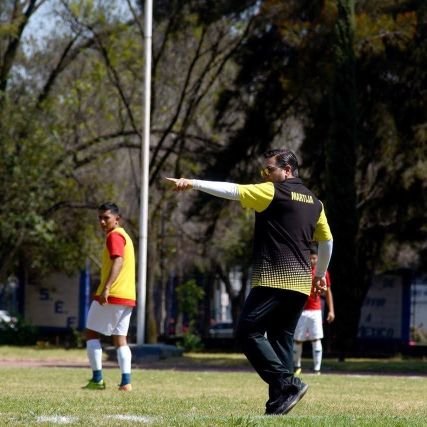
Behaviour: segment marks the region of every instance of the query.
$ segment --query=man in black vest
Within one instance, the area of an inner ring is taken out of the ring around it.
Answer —
[[[294,153],[286,149],[268,151],[264,155],[264,164],[261,174],[266,182],[259,184],[241,185],[232,183],[207,181],[182,178],[166,178],[174,183],[175,191],[199,190],[215,196],[233,200],[239,200],[243,207],[254,209],[256,213],[254,239],[252,289],[245,302],[236,330],[236,335],[246,356],[259,375],[269,386],[269,398],[266,404],[266,415],[276,415],[288,413],[304,395],[309,387],[293,374],[293,334],[307,297],[311,293],[323,293],[326,289],[325,275],[332,252],[332,237],[322,203],[306,188],[298,177],[298,162]],[[315,274],[312,279],[310,260],[310,247],[313,241],[317,241],[319,245],[318,261]]]

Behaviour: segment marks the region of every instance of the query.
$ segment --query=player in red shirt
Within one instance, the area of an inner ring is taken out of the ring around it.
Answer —
[[[121,391],[131,391],[131,362],[132,354],[127,342],[127,337],[131,315],[136,300],[135,277],[135,260],[133,243],[130,237],[119,224],[120,216],[119,209],[115,203],[107,202],[100,206],[98,210],[100,225],[106,236],[105,245],[102,254],[101,279],[95,294],[88,313],[86,329],[86,343],[87,353],[92,370],[92,377],[83,389],[98,390],[104,390],[106,386],[103,376],[102,363],[102,348],[100,339],[101,335],[112,336],[112,340],[117,352],[117,358],[121,372],[121,381],[118,388]]]
[[[300,318],[297,325],[294,336],[294,357],[295,375],[301,374],[301,361],[303,346],[303,342],[311,341],[312,345],[313,363],[313,370],[315,374],[320,374],[323,350],[321,340],[323,336],[322,301],[320,296],[311,294],[307,300]],[[327,290],[325,294],[326,303],[328,310],[326,321],[330,323],[335,319],[333,299],[329,274],[327,271],[325,277],[327,286]],[[312,247],[310,257],[312,268],[313,275],[317,261],[317,249]]]

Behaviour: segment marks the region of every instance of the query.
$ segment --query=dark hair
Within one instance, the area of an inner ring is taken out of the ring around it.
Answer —
[[[119,207],[114,203],[112,202],[105,202],[98,207],[98,211],[102,212],[107,211],[109,210],[112,213],[116,215],[120,215]]]
[[[291,150],[285,149],[274,149],[265,152],[263,157],[268,158],[275,157],[277,162],[278,166],[282,168],[288,165],[290,166],[293,177],[298,177],[298,161],[296,156]]]
[[[317,255],[318,253],[318,245],[315,243],[314,243],[310,245],[310,254],[313,255]]]

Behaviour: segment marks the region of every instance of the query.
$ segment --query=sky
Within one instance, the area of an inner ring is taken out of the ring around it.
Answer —
[[[63,7],[60,0],[46,0],[30,18],[29,22],[25,29],[23,35],[25,43],[32,39],[38,44],[43,45],[43,41],[45,37],[54,32],[61,32],[61,27],[58,26],[57,21],[58,20],[57,13]],[[116,7],[124,17],[126,19],[130,19],[131,15],[126,0],[99,0],[102,5],[111,5]],[[131,4],[135,7],[135,0],[131,0]],[[84,4],[84,0],[82,0],[82,4]]]
[[[23,34],[25,42],[28,38],[33,38],[39,42],[47,35],[54,30],[55,21],[53,13],[54,8],[57,7],[59,2],[56,0],[47,0],[30,18],[29,22],[26,27]]]

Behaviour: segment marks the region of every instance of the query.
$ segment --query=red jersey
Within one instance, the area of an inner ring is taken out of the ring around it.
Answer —
[[[115,258],[116,257],[123,257],[124,255],[124,250],[126,242],[125,238],[120,234],[118,233],[109,233],[107,236],[106,243],[109,254],[111,259]]]
[[[303,310],[321,310],[322,308],[320,295],[313,296],[310,294],[304,306]],[[326,272],[325,279],[326,279],[326,283],[328,288],[331,286],[329,274],[329,272]],[[314,269],[312,269],[312,277],[314,277]]]

